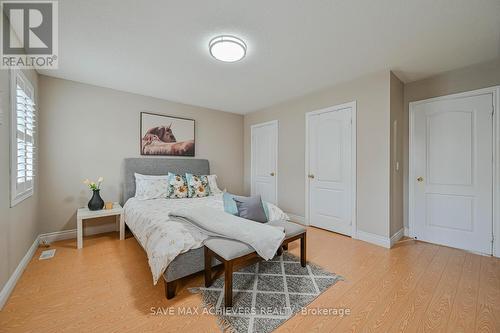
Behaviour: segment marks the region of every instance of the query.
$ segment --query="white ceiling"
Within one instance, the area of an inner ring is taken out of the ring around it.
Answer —
[[[365,74],[391,68],[405,83],[445,71],[492,59],[500,55],[500,0],[247,0],[243,1],[227,0],[170,1],[160,0],[59,0],[59,70],[41,70],[43,74],[200,106],[238,113],[248,113]],[[248,46],[247,58],[237,63],[224,63],[214,60],[208,53],[208,41],[217,34],[233,34],[244,39]]]

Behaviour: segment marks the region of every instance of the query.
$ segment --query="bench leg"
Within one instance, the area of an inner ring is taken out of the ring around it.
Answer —
[[[204,258],[205,268],[204,272],[205,276],[205,287],[209,288],[212,284],[212,269],[211,271],[212,266],[211,265],[212,257],[209,249],[205,245],[204,250]]]
[[[175,281],[168,282],[165,280],[164,279],[165,289],[165,294],[167,299],[171,299],[175,297],[175,294],[177,281],[173,280]]]
[[[233,262],[231,261],[227,261],[225,262],[224,263],[225,278],[224,287],[224,297],[225,307],[232,307],[232,295],[233,285],[232,281],[233,273]]]
[[[288,244],[284,244],[282,247],[282,248],[284,251],[288,251]]]
[[[306,267],[307,260],[306,259],[306,234],[304,233],[300,239],[300,257],[301,265],[302,267]]]

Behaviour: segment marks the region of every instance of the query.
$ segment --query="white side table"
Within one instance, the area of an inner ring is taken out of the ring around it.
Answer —
[[[83,247],[83,221],[90,219],[103,217],[108,216],[116,216],[116,222],[119,223],[120,240],[124,239],[125,226],[124,219],[124,211],[122,207],[118,203],[114,203],[113,208],[108,210],[104,209],[96,211],[90,211],[87,207],[78,209],[77,214],[77,248],[80,249]]]

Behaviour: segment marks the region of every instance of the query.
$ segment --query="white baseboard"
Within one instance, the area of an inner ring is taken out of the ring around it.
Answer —
[[[390,239],[390,247],[394,246],[394,244],[402,238],[404,237],[404,233],[405,229],[403,228],[402,228],[394,234]]]
[[[289,216],[289,220],[295,222],[299,223],[303,225],[307,225],[306,220],[305,222],[305,217],[298,215],[297,215],[290,213],[285,213]]]
[[[56,232],[41,234],[39,236],[40,243],[46,242],[47,243],[51,243],[56,241],[69,239],[74,238],[76,238],[76,229],[71,229],[73,230],[68,230]]]
[[[387,248],[391,248],[391,239],[387,237],[384,237],[376,234],[365,232],[366,231],[357,230],[356,234],[356,238],[360,240],[364,241],[377,245]]]
[[[39,237],[36,237],[33,243],[12,274],[0,292],[0,310],[3,308],[16,285],[23,272],[31,260],[37,249],[39,244]]]
[[[404,236],[406,237],[410,237],[409,232],[409,228],[405,226],[404,229]]]
[[[70,229],[72,230],[67,230],[56,232],[41,234],[40,233],[39,238],[40,242],[46,241],[47,243],[51,243],[57,241],[76,238],[77,236],[77,229]],[[84,236],[94,235],[97,234],[115,231],[117,231],[115,223],[106,223],[106,224],[90,226],[84,227]]]
[[[48,243],[61,240],[76,238],[77,232],[75,228],[71,230],[68,230],[56,232],[41,234],[37,237],[9,279],[0,292],[0,310],[3,308],[24,270],[34,255],[39,244],[44,241]],[[106,223],[106,224],[84,227],[84,235],[91,235],[109,232],[117,230],[115,224]]]

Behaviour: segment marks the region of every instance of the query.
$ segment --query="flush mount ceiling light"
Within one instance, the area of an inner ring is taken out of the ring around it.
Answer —
[[[240,39],[236,37],[227,35],[223,35],[213,38],[209,43],[209,50],[211,55],[216,59],[225,62],[235,62],[240,60],[245,57],[247,48],[246,44]]]

